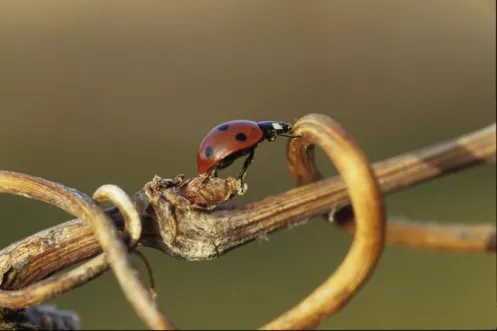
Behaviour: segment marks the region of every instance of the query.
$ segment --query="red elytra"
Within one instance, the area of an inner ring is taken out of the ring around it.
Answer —
[[[197,156],[197,169],[200,174],[205,173],[229,155],[253,146],[263,140],[263,132],[256,122],[245,120],[236,120],[217,125],[205,137],[200,146]],[[239,139],[237,139],[237,133]]]
[[[230,165],[238,158],[245,155],[249,155],[245,162],[239,177],[242,180],[253,158],[254,151],[258,144],[264,140],[272,141],[278,136],[294,137],[290,135],[292,128],[290,124],[284,122],[272,121],[257,122],[246,120],[235,120],[220,124],[212,129],[203,140],[197,155],[197,169],[200,174],[207,174],[206,182],[212,175],[217,177],[217,170],[225,168]]]

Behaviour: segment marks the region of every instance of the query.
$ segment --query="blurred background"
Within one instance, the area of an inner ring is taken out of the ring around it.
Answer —
[[[169,179],[182,172],[187,177],[196,176],[196,152],[205,134],[216,124],[234,119],[293,121],[309,113],[324,113],[336,119],[356,138],[371,161],[377,161],[481,128],[495,122],[495,1],[392,1],[145,1],[24,1],[4,0],[0,2],[0,169],[40,176],[78,189],[91,195],[100,184],[115,183],[132,195],[156,174]],[[256,328],[296,304],[336,269],[350,246],[352,236],[316,218],[301,226],[271,235],[268,241],[255,241],[211,262],[180,262],[152,249],[143,250],[153,264],[161,309],[181,328]],[[469,254],[412,250],[388,246],[372,278],[343,310],[321,325],[321,329],[391,328],[428,329],[496,328],[496,254]],[[496,218],[496,188],[495,165],[484,165],[387,196],[386,203],[388,214],[441,223],[494,223]],[[58,308],[78,311],[85,329],[145,329],[125,298],[111,272],[52,301]],[[0,248],[73,217],[51,206],[19,197],[1,195]],[[236,203],[256,200],[294,187],[285,159],[286,140],[281,139],[271,144],[260,144],[247,177],[249,192]],[[318,152],[319,165],[326,176],[336,175],[334,167]],[[240,160],[221,175],[237,174],[241,166]],[[144,276],[144,265],[136,260]]]

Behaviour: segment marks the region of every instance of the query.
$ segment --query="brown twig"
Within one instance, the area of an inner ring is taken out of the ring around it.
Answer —
[[[219,200],[205,201],[210,199],[209,195],[202,196],[203,204],[210,208],[199,208],[195,199],[188,199],[188,191],[195,192],[197,180],[188,181],[180,190],[175,184],[162,185],[162,180],[149,182],[133,198],[143,222],[143,235],[139,243],[159,249],[173,256],[192,260],[211,259],[267,233],[305,222],[307,218],[324,214],[333,209],[340,210],[338,217],[351,202],[342,178],[337,176],[299,187],[278,195],[238,207],[220,206],[211,211],[211,206],[230,199],[238,192],[218,178],[210,183]],[[91,229],[77,219],[41,232],[11,245],[0,252],[0,287],[4,289],[24,288],[70,265],[100,253],[101,249]],[[383,194],[391,193],[458,170],[471,167],[495,159],[495,124],[488,127],[452,140],[424,149],[399,156],[375,164],[374,171]],[[400,231],[388,232],[390,242],[412,245],[416,243],[399,240],[412,230],[403,226]],[[478,247],[495,252],[495,245],[486,245],[493,240],[495,244],[495,227],[489,226],[488,232],[480,238],[486,242]],[[122,216],[116,208],[108,208],[105,214],[114,220],[119,227],[123,224]],[[299,184],[314,181],[315,177],[301,177]],[[458,240],[457,248],[468,239],[456,236],[450,237]],[[310,159],[300,169],[309,169],[314,165]],[[443,229],[444,237],[449,233]],[[5,183],[0,183],[1,190]],[[418,247],[435,247],[435,245]]]
[[[80,216],[82,218],[90,217],[91,213],[88,209],[93,207],[95,209],[87,196],[75,190],[69,189],[61,185],[43,179],[10,172],[0,171],[0,192],[10,193],[40,200],[56,206],[74,215]],[[53,276],[40,282],[17,291],[0,291],[0,307],[5,307],[13,309],[20,309],[43,301],[65,292],[101,274],[109,267],[103,255],[96,258],[64,274]],[[3,270],[2,287],[5,288],[12,279],[16,277],[16,270],[12,265],[9,255],[3,255],[4,260],[2,264]]]
[[[390,216],[388,219],[388,225],[386,233],[386,243],[393,245],[404,246],[413,249],[423,249],[444,250],[454,252],[485,252],[494,253],[497,251],[496,242],[496,229],[495,225],[487,224],[465,225],[467,224],[439,224],[435,222],[417,222],[403,218]],[[335,215],[336,222],[352,233],[355,231],[354,215],[350,208],[344,208]]]
[[[143,220],[144,232],[141,241],[143,245],[153,247],[171,255],[191,260],[211,259],[268,232],[284,228],[303,221],[308,217],[325,214],[332,209],[340,209],[350,202],[342,179],[337,176],[291,190],[282,194],[236,208],[219,207],[212,212],[179,212],[171,213],[166,209],[172,207],[165,198],[161,199],[161,189],[155,195],[158,202],[151,202],[147,194],[149,185],[133,197]],[[73,220],[43,231],[11,245],[0,252],[0,273],[5,274],[11,266],[15,271],[15,275],[8,283],[2,284],[2,288],[11,289],[22,288],[72,264],[98,254],[101,250],[91,230],[78,220]],[[391,193],[440,176],[487,162],[495,157],[495,124],[488,127],[436,145],[376,163],[373,168],[378,179],[383,194]],[[177,219],[181,225],[198,224],[192,231],[179,230],[180,236],[174,247],[168,246],[169,241],[162,239],[168,234],[167,219]],[[495,227],[490,226],[488,233],[480,238],[486,238],[480,247],[495,252],[495,245],[487,245],[488,242],[495,242]],[[116,208],[110,208],[106,212],[118,225],[122,224],[122,218]],[[390,242],[409,245],[414,243],[397,240],[399,232],[391,234],[387,225],[387,237]],[[466,238],[457,236],[452,239],[464,245]],[[412,247],[433,248],[433,244],[425,246],[421,244]],[[409,230],[400,233],[400,237],[409,236]],[[39,242],[47,243],[42,249]],[[161,203],[167,211],[161,210]],[[273,203],[279,209],[272,209]],[[160,219],[165,216],[166,221]]]
[[[105,256],[101,255],[61,275],[56,275],[24,288],[16,290],[0,290],[0,308],[20,309],[25,308],[31,305],[40,303],[57,296],[84,284],[100,275],[108,269],[109,265],[106,260]],[[10,277],[9,272],[5,276]]]
[[[64,274],[56,275],[32,285],[16,291],[0,291],[0,307],[7,307],[13,309],[20,309],[49,299],[79,286],[98,276],[108,269],[109,265],[105,257],[101,255]],[[61,185],[54,186],[53,189],[57,194],[47,193],[46,186],[48,182],[42,179],[8,172],[0,172],[0,190],[4,192],[9,192],[34,198],[38,198],[47,194],[53,194],[45,197],[55,202],[53,204],[64,209],[65,203],[61,201],[65,199],[70,200],[71,198],[81,201],[83,210],[85,207],[82,198],[83,194],[76,194],[71,197],[76,191],[65,188]],[[126,227],[133,238],[139,238],[141,231],[141,222],[136,227],[136,215],[133,220],[129,216],[128,210],[129,206],[125,206],[124,211]],[[11,277],[15,276],[15,269],[13,268],[4,273],[4,283],[8,283]],[[8,261],[2,265],[9,265]],[[26,183],[34,184],[36,185],[26,185]]]
[[[169,329],[173,328],[167,319],[159,313],[148,291],[143,287],[130,263],[125,247],[122,243],[113,224],[96,204],[88,197],[80,192],[40,178],[8,172],[0,171],[0,192],[6,192],[44,201],[50,203],[83,219],[93,226],[98,239],[105,253],[65,274],[53,277],[17,291],[0,291],[0,306],[11,308],[22,308],[42,301],[82,284],[82,278],[85,280],[93,278],[105,270],[110,263],[128,298],[144,321],[154,329]],[[108,199],[118,204],[129,226],[128,230],[134,242],[140,237],[141,229],[140,218],[128,197],[119,189],[114,186],[103,186],[94,194],[97,200]]]
[[[330,278],[326,281],[310,295],[293,308],[273,321],[264,326],[263,329],[305,329],[314,328],[346,304],[359,289],[373,271],[383,249],[384,241],[384,225],[385,219],[383,203],[377,182],[366,158],[355,142],[338,123],[325,116],[315,115],[310,115],[302,118],[295,124],[294,134],[302,136],[298,139],[291,139],[288,150],[290,157],[304,153],[316,145],[322,148],[333,161],[341,175],[347,185],[353,208],[356,216],[357,228],[351,248],[343,261]],[[291,167],[299,167],[294,162]]]
[[[138,315],[147,325],[153,329],[160,330],[172,330],[176,328],[173,325],[159,310],[156,302],[149,291],[140,280],[137,270],[132,265],[124,245],[118,236],[117,229],[113,223],[105,217],[102,217],[105,221],[101,221],[99,226],[94,226],[96,231],[103,231],[99,234],[102,247],[107,256],[109,263],[114,270],[114,273],[120,284],[128,300],[134,308]],[[103,201],[108,200],[115,204],[128,221],[131,238],[132,242],[131,245],[135,245],[140,237],[141,233],[141,220],[133,204],[127,195],[118,187],[114,185],[105,185],[96,190],[93,196],[96,201]]]
[[[401,155],[374,165],[375,173],[379,180],[382,191],[386,193],[406,188],[423,181],[427,178],[444,175],[471,165],[495,160],[495,124],[472,134],[412,153]],[[496,253],[496,229],[494,225],[479,224],[475,225],[445,225],[416,222],[389,216],[386,237],[387,243],[421,249],[440,249],[454,251],[479,252],[487,251]],[[320,180],[322,177],[314,162],[314,150],[311,148],[306,150],[300,149],[298,153],[289,153],[289,164],[290,170],[298,185],[302,185]],[[350,208],[345,208],[336,213],[333,217],[337,223],[343,225],[348,231],[355,231],[354,214]],[[327,213],[324,218],[330,219]]]
[[[129,246],[133,247],[137,245],[142,234],[142,225],[140,217],[132,201],[124,191],[115,185],[102,185],[93,193],[93,199],[97,202],[103,203],[101,202],[109,201],[115,205],[119,210],[124,219],[125,230],[126,230],[129,237]]]

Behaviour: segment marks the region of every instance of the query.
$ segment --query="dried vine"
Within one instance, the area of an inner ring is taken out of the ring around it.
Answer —
[[[21,195],[51,203],[80,218],[37,233],[0,251],[0,325],[11,325],[13,312],[26,317],[25,308],[81,285],[112,267],[126,295],[139,315],[153,329],[172,329],[173,325],[158,310],[153,297],[139,281],[126,252],[140,245],[153,247],[175,257],[191,260],[213,259],[260,236],[298,224],[313,216],[327,215],[333,209],[336,223],[355,233],[352,247],[341,265],[329,279],[299,304],[263,328],[270,329],[294,329],[314,327],[340,309],[368,278],[381,254],[384,243],[397,244],[415,248],[443,249],[455,251],[496,252],[495,225],[470,226],[462,225],[437,226],[389,218],[385,228],[381,194],[391,193],[443,175],[495,160],[495,124],[452,140],[376,163],[371,167],[354,141],[340,125],[326,116],[311,113],[296,122],[295,131],[301,138],[289,141],[288,158],[291,171],[299,187],[278,195],[240,206],[223,205],[244,191],[235,178],[213,178],[206,187],[201,187],[202,177],[184,181],[182,175],[171,179],[154,178],[130,199],[116,187],[104,187],[91,198],[76,190],[39,178],[0,170],[0,192]],[[314,164],[313,147],[319,145],[330,157],[342,175],[323,180]],[[107,197],[109,188],[115,191],[112,202],[117,206],[103,210],[94,202]],[[49,276],[89,257],[95,258],[66,273]]]

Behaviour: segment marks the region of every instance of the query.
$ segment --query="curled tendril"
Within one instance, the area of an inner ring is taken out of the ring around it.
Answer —
[[[43,301],[65,292],[82,284],[104,272],[109,266],[113,268],[118,279],[125,293],[141,318],[151,327],[155,329],[173,329],[174,327],[158,310],[150,294],[140,282],[136,270],[132,268],[124,245],[119,238],[116,227],[103,211],[92,199],[77,190],[40,178],[12,172],[0,171],[0,192],[10,193],[47,202],[60,208],[84,220],[88,225],[92,226],[103,249],[104,253],[66,273],[54,276],[19,290],[10,291],[0,290],[0,306],[12,309],[20,309]],[[102,201],[107,199],[117,204],[124,216],[132,242],[136,242],[139,238],[141,233],[141,226],[140,219],[129,197],[119,187],[112,185],[104,185],[94,194],[97,200]]]

